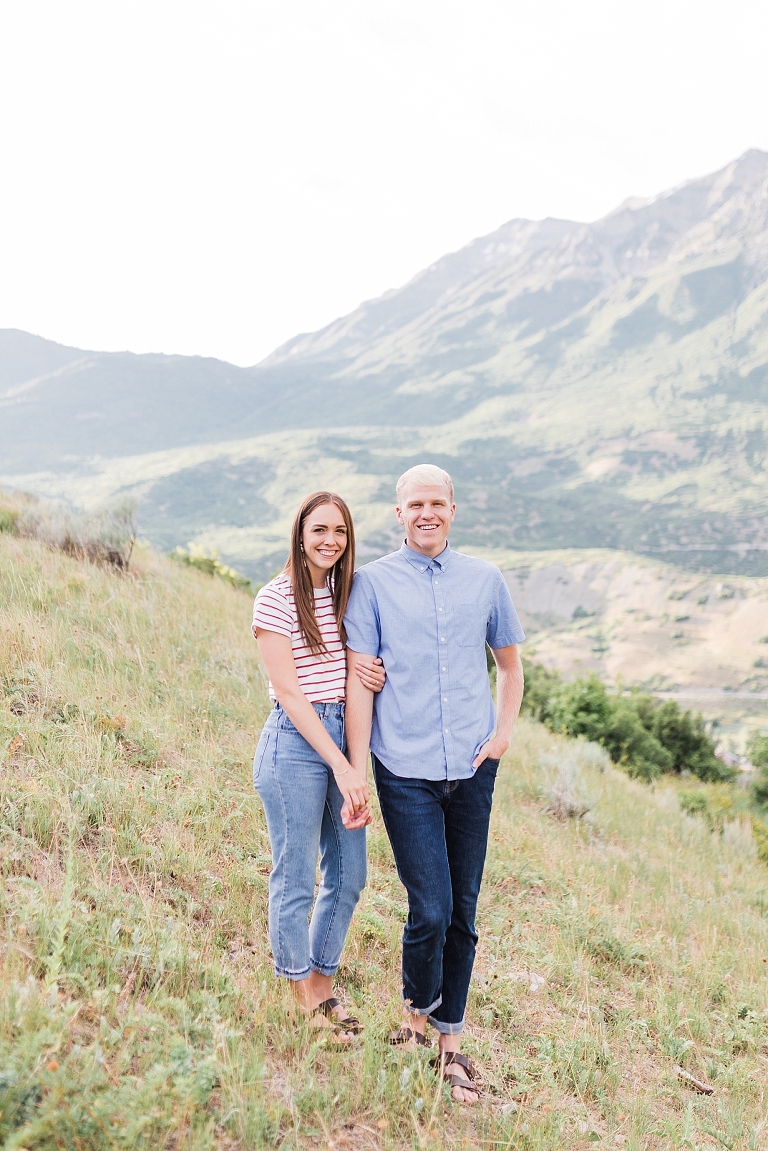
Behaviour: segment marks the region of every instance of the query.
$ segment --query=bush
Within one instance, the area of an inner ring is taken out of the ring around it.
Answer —
[[[662,773],[689,771],[703,780],[714,782],[732,779],[735,772],[715,758],[715,746],[705,731],[702,716],[681,711],[675,700],[660,702],[651,695],[635,690],[626,695],[610,693],[596,674],[564,683],[558,674],[526,659],[524,665],[526,679],[523,709],[556,731],[574,738],[583,737],[604,747],[613,761],[635,776],[651,781]],[[765,792],[768,799],[768,778]]]
[[[257,589],[252,584],[250,579],[242,574],[222,563],[215,551],[209,555],[187,551],[180,547],[169,553],[171,559],[186,566],[192,567],[211,576],[216,576],[238,589],[246,591],[249,595],[253,595]]]
[[[562,679],[556,671],[550,671],[542,665],[522,656],[522,661],[525,682],[522,711],[547,724],[551,716],[550,701],[562,685]]]
[[[764,769],[768,769],[768,735],[755,732],[751,737],[747,746],[747,754],[749,759],[754,766]]]
[[[573,737],[581,736],[590,741],[604,743],[604,737],[611,723],[612,705],[605,686],[596,675],[592,674],[585,679],[578,678],[567,684],[561,684],[549,702],[549,725],[555,730]]]
[[[126,499],[91,513],[79,512],[65,506],[45,503],[24,493],[7,498],[0,506],[0,531],[36,540],[49,547],[75,557],[108,564],[121,569],[128,568],[136,540],[137,530],[134,500]]]
[[[605,771],[606,753],[595,744],[584,743],[580,741],[556,752],[542,755],[539,762],[542,772],[542,796],[546,801],[545,811],[560,820],[574,819],[579,820],[588,815],[599,798],[599,793],[586,781],[583,769],[585,767]]]
[[[667,700],[656,706],[652,718],[652,730],[654,735],[673,756],[672,770],[678,774],[687,769],[703,781],[714,782],[732,779],[736,773],[716,758],[714,744],[705,731],[703,718],[700,714],[694,715],[689,711],[682,712],[675,700]]]
[[[752,764],[760,770],[752,786],[752,794],[756,802],[762,806],[768,806],[768,735],[755,732],[747,744],[747,754]]]
[[[639,694],[628,697],[618,696],[614,698],[612,722],[605,736],[604,743],[613,760],[627,769],[630,774],[650,781],[662,773],[675,770],[673,754],[654,733],[648,722],[653,720],[647,705],[648,698]]]
[[[724,790],[713,791],[708,793],[703,790],[695,791],[680,791],[678,797],[681,808],[689,815],[701,817],[712,831],[722,833],[727,822],[737,817],[738,813],[734,804],[732,791]]]
[[[768,826],[753,816],[751,820],[753,836],[757,849],[758,858],[764,863],[768,863]]]
[[[16,534],[19,516],[19,514],[17,510],[7,506],[0,506],[0,532],[12,534]]]
[[[577,679],[561,687],[551,703],[551,727],[555,730],[572,737],[582,736],[605,747],[614,762],[624,767],[632,774],[649,780],[672,768],[673,757],[644,725],[641,714],[649,709],[645,697],[627,698],[609,694],[597,676],[593,674],[584,679]]]

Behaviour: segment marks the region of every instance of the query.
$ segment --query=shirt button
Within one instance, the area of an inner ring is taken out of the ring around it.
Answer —
[[[444,672],[448,669],[446,667],[442,667],[442,671]]]
[[[448,697],[443,697],[443,702],[448,702]]]
[[[441,642],[445,643],[446,642],[445,637],[441,637]]]
[[[448,728],[446,728],[445,731],[446,734],[448,734],[450,733],[450,729]]]
[[[442,609],[444,608],[440,607],[437,609],[441,612],[444,610]]]

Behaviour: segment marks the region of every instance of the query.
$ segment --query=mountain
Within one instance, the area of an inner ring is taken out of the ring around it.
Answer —
[[[720,171],[648,200],[630,200],[597,223],[513,220],[317,333],[298,336],[255,367],[245,369],[204,358],[83,352],[10,330],[0,334],[0,482],[89,504],[132,490],[141,498],[142,531],[160,548],[193,541],[258,577],[274,569],[284,553],[288,521],[303,493],[327,485],[349,497],[357,514],[363,555],[379,554],[396,539],[391,512],[393,480],[407,465],[428,458],[444,464],[456,477],[460,508],[454,539],[473,550],[624,549],[674,561],[697,571],[768,575],[768,154],[752,150]]]

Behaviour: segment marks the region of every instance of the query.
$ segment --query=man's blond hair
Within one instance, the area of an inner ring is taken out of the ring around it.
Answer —
[[[396,490],[398,506],[402,505],[403,494],[407,486],[412,483],[427,486],[445,486],[449,492],[451,505],[454,501],[454,489],[450,475],[441,468],[433,464],[419,464],[409,469],[401,475],[396,484]]]

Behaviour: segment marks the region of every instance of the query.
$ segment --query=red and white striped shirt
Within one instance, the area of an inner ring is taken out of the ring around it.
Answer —
[[[321,635],[327,650],[326,654],[316,655],[311,652],[299,627],[290,575],[282,572],[259,590],[254,603],[252,630],[258,628],[290,637],[300,688],[311,702],[337,702],[345,699],[346,673],[346,659],[334,613],[331,588],[314,589],[316,617]],[[272,701],[277,702],[271,680],[268,694]]]

